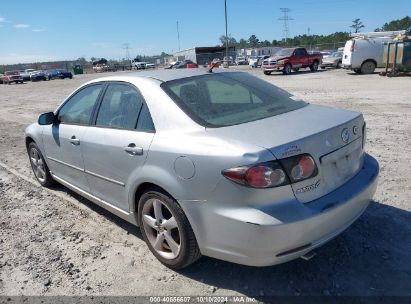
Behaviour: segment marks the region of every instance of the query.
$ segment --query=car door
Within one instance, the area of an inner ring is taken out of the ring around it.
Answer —
[[[92,194],[101,199],[125,211],[129,210],[128,192],[132,178],[144,164],[154,135],[154,127],[148,109],[140,92],[134,87],[126,83],[110,83],[107,88],[94,118],[94,124],[86,132],[84,138],[83,153],[85,164],[85,170]]]
[[[43,141],[47,159],[52,174],[77,187],[88,192],[90,189],[84,173],[84,164],[82,154],[82,143],[83,137],[92,117],[98,98],[102,91],[103,84],[94,84],[81,89],[75,93],[60,107],[56,113],[58,122],[51,125],[44,126],[43,135]]]
[[[293,68],[300,68],[307,65],[306,60],[305,52],[301,49],[300,50],[299,48],[294,51],[293,62],[292,61]]]

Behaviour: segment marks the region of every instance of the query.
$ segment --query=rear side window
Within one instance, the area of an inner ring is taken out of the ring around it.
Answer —
[[[85,125],[89,124],[93,109],[100,93],[102,88],[102,84],[98,84],[96,85],[92,85],[80,90],[76,93],[59,109],[58,114],[58,118],[61,123],[70,124],[74,124]]]
[[[146,131],[153,132],[155,131],[154,125],[152,121],[152,119],[147,106],[146,104],[143,104],[142,108],[140,112],[137,124],[137,129],[142,131]]]
[[[204,126],[211,127],[220,127],[244,123],[277,115],[298,109],[306,105],[306,103],[292,96],[283,90],[260,79],[245,73],[229,72],[231,73],[216,73],[181,79],[163,83],[161,86],[176,103],[194,120]]]

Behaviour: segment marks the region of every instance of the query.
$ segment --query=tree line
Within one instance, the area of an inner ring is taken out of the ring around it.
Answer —
[[[349,39],[350,32],[337,32],[327,35],[309,35],[307,34],[295,36],[291,38],[279,40],[261,40],[254,34],[247,39],[242,38],[238,40],[233,37],[224,35],[219,38],[221,46],[225,46],[227,40],[229,46],[234,46],[237,48],[249,48],[269,46],[277,46],[281,47],[294,46],[301,46],[330,45],[344,42]],[[407,29],[411,28],[411,17],[407,16],[401,19],[395,20],[386,23],[381,27],[374,30],[376,31],[394,31]],[[356,33],[365,27],[359,18],[356,18],[349,27]]]

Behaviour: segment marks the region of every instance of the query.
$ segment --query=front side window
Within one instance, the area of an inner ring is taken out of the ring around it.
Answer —
[[[245,73],[237,72],[231,72],[229,73],[216,73],[180,79],[163,83],[161,86],[176,103],[194,120],[204,126],[213,127],[220,127],[239,124],[261,119],[277,115],[295,110],[305,106],[306,103],[292,96],[285,91],[258,78]]]
[[[80,90],[76,93],[62,106],[58,112],[58,119],[61,123],[70,124],[76,124],[85,125],[89,124],[93,109],[96,102],[103,86],[102,84],[95,84],[97,85],[92,85]]]

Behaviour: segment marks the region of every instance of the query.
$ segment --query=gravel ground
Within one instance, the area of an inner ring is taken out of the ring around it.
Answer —
[[[34,121],[39,113],[52,110],[74,89],[86,81],[103,75],[81,75],[72,80],[58,80],[20,85],[0,86],[0,295],[220,295],[245,295],[253,297],[291,295],[406,295],[411,296],[411,209],[410,205],[411,171],[411,93],[410,78],[387,78],[376,75],[355,75],[342,70],[320,71],[316,73],[302,72],[288,76],[279,75],[263,76],[261,71],[242,67],[304,99],[308,102],[364,112],[368,128],[367,150],[377,158],[381,167],[379,186],[373,202],[361,218],[340,236],[316,251],[318,255],[309,261],[297,260],[280,265],[262,268],[253,268],[220,261],[205,257],[191,267],[178,272],[167,269],[152,256],[142,239],[139,229],[112,215],[63,187],[57,187],[51,190],[39,187],[31,172],[25,149],[23,131],[28,124]]]

